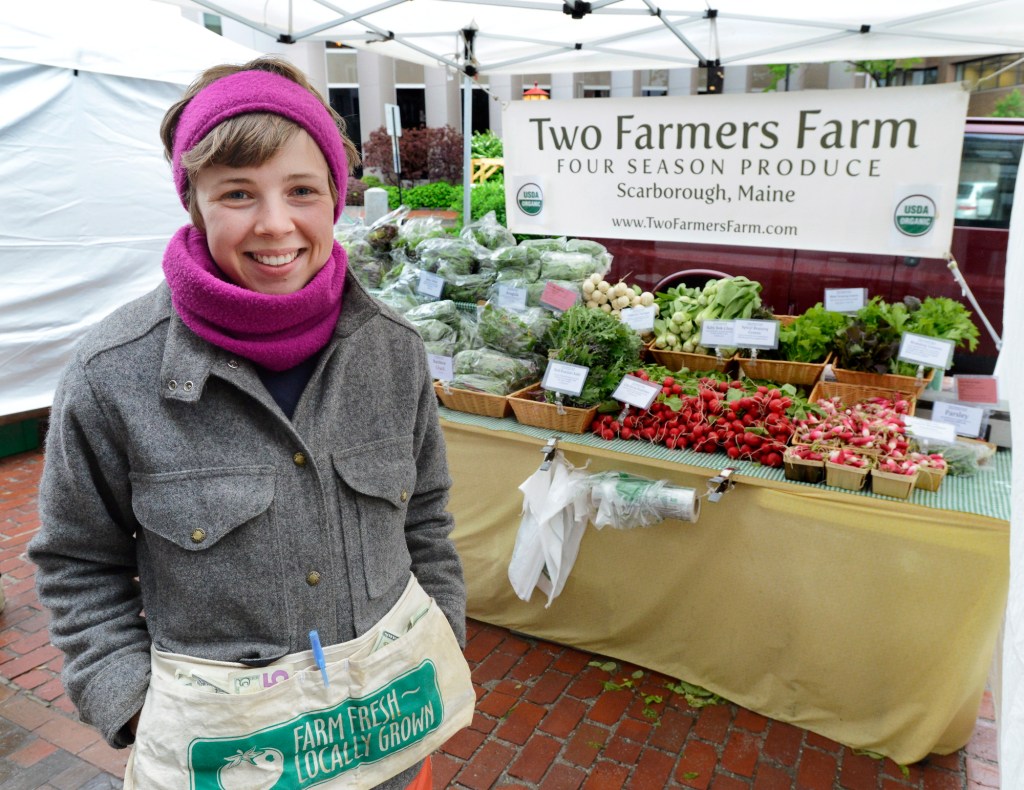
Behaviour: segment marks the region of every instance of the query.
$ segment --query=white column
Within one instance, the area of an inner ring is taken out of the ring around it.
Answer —
[[[491,98],[489,105],[489,127],[499,138],[502,133],[502,114],[503,106],[512,101],[521,100],[523,88],[523,80],[521,76],[500,74],[489,76],[489,87]],[[497,97],[496,101],[493,97]]]
[[[396,96],[393,59],[360,49],[357,53],[357,66],[359,78],[359,93],[360,127],[362,142],[366,142],[369,138],[370,133],[385,125],[384,103],[396,103]]]
[[[724,76],[723,93],[744,93],[749,92],[750,86],[750,69],[745,66],[729,66],[724,69]]]
[[[625,97],[632,97],[639,96],[641,92],[640,79],[640,71],[611,71],[611,82],[610,95],[612,98]]]
[[[691,95],[697,93],[698,80],[700,76],[700,70],[696,68],[677,68],[668,70],[668,95],[672,96]]]
[[[551,76],[551,100],[573,99],[578,97],[576,89],[576,73],[553,73]]]
[[[461,76],[443,67],[430,67],[424,66],[426,118],[426,126],[432,128],[451,126],[456,129],[461,129],[460,83]]]
[[[837,62],[829,65],[828,86],[829,89],[839,89],[846,88],[851,89],[857,87],[857,82],[854,69],[852,65],[846,62]]]

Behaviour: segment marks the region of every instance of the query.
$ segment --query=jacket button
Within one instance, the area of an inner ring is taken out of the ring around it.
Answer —
[[[306,577],[306,581],[309,586],[315,586],[319,584],[322,578],[319,572],[314,570],[309,572]]]
[[[192,392],[194,385],[192,381],[186,381],[183,386],[184,392]]]
[[[200,528],[196,528],[191,534],[190,537],[193,542],[198,544],[204,541],[206,537],[206,531]]]
[[[238,369],[239,365],[238,361],[234,359],[230,359],[227,363],[228,367],[234,369]]]
[[[306,456],[301,452],[296,452],[293,456],[293,461],[296,465],[301,467],[306,464]]]
[[[177,388],[177,381],[172,379],[167,381],[167,386],[168,390],[173,391]]]
[[[408,498],[408,493],[407,491],[403,489],[400,495],[400,499],[402,502],[406,502]]]

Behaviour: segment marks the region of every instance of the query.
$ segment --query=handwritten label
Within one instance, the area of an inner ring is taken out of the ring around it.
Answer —
[[[897,358],[902,361],[945,370],[951,366],[955,344],[953,341],[939,338],[935,338],[908,332],[904,332],[901,337],[901,341]]]
[[[867,302],[867,288],[842,288],[840,289],[825,289],[824,308],[829,311],[841,313],[854,313],[860,310]]]
[[[956,431],[953,425],[917,417],[907,415],[903,417],[908,433],[919,439],[951,444],[956,441]]]
[[[417,289],[418,293],[438,299],[440,298],[444,288],[445,280],[441,277],[433,273],[421,271],[419,276]]]
[[[735,346],[743,348],[758,349],[774,349],[778,347],[778,339],[780,322],[775,320],[748,320],[740,319],[735,321]]]
[[[550,360],[541,383],[541,388],[571,396],[578,396],[582,391],[589,373],[589,367],[554,360]]]
[[[497,303],[498,307],[515,311],[524,311],[526,307],[527,291],[525,287],[516,286],[508,283],[502,283],[498,285],[498,294]]]
[[[997,404],[999,400],[998,393],[998,381],[996,377],[990,376],[974,376],[956,375],[954,379],[958,401],[979,404]]]
[[[735,321],[729,320],[705,320],[701,326],[700,345],[709,348],[736,348],[735,333]]]
[[[556,311],[563,312],[572,307],[578,299],[579,295],[575,290],[563,287],[549,281],[545,285],[540,298],[540,305]]]
[[[932,409],[932,420],[952,425],[958,434],[969,437],[979,437],[983,430],[984,409],[964,405],[959,403],[941,402],[934,402]]]
[[[454,370],[453,357],[428,353],[427,356],[429,368],[432,378],[442,381],[452,381],[454,378]]]
[[[662,385],[626,374],[612,395],[613,400],[632,405],[644,410],[648,409],[661,390]]]
[[[639,333],[649,332],[653,331],[656,311],[656,307],[652,305],[645,307],[625,308],[620,311],[620,320]]]

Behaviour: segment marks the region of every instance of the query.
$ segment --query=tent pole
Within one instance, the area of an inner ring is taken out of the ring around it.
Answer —
[[[463,217],[462,221],[463,227],[467,226],[471,221],[472,164],[471,156],[473,80],[467,73],[464,77],[463,104],[463,153],[464,163],[463,186]]]

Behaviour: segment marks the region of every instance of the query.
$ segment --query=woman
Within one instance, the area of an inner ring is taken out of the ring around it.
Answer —
[[[333,238],[355,149],[339,130],[340,120],[298,71],[284,61],[263,57],[243,66],[221,66],[203,73],[165,117],[161,132],[179,195],[192,220],[170,240],[163,261],[166,283],[109,316],[80,342],[55,394],[40,497],[41,529],[31,545],[40,598],[52,611],[51,638],[66,654],[63,682],[80,715],[117,748],[135,744],[126,775],[126,788],[389,787],[430,786],[428,754],[472,717],[473,692],[459,646],[465,639],[465,587],[445,508],[450,480],[423,346],[412,327],[366,294],[346,269],[346,254]]]

